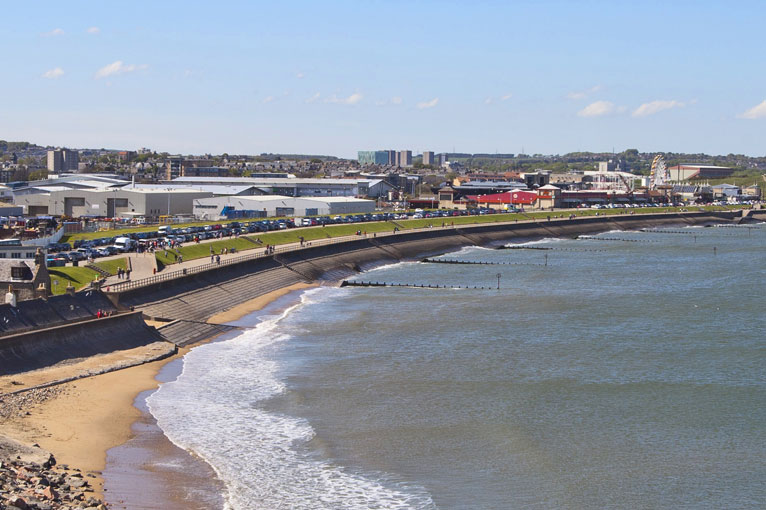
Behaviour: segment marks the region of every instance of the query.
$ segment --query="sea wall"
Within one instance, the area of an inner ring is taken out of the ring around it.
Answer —
[[[114,294],[112,298],[123,307],[130,306],[142,311],[149,317],[166,320],[179,319],[204,322],[211,316],[269,292],[303,281],[339,280],[356,272],[384,263],[416,259],[473,245],[490,246],[549,237],[574,237],[581,234],[591,234],[612,230],[634,230],[659,226],[705,224],[734,221],[741,216],[740,211],[713,213],[649,214],[576,217],[572,219],[555,218],[517,223],[461,225],[415,231],[401,231],[394,235],[367,236],[347,241],[306,247],[268,257],[251,260]]]
[[[149,326],[143,321],[141,312],[127,312],[103,318],[88,320],[6,336],[0,338],[0,375],[7,375],[36,369],[67,360],[138,347],[163,340],[155,328]]]
[[[20,301],[14,306],[7,304],[0,304],[0,336],[22,333],[26,331],[36,330],[94,318],[99,310],[106,311],[115,311],[115,308],[108,298],[98,291],[89,290],[71,295],[65,294],[44,299],[37,299]]]
[[[326,244],[317,244],[267,257],[257,258],[109,295],[111,302],[97,292],[20,303],[19,307],[0,306],[0,320],[5,317],[0,330],[0,375],[16,373],[51,365],[66,360],[142,346],[165,339],[158,331],[144,322],[142,316],[168,321],[181,320],[186,327],[194,328],[195,323],[204,322],[212,316],[249,300],[300,282],[336,281],[379,264],[418,259],[472,245],[491,246],[549,237],[571,237],[613,230],[632,230],[662,226],[718,223],[735,221],[742,217],[740,211],[715,213],[652,214],[585,217],[498,224],[490,223],[398,232],[394,235],[374,235]],[[109,308],[113,302],[126,312],[102,319],[91,319],[98,308]]]

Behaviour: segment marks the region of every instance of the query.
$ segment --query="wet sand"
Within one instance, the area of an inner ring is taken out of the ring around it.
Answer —
[[[28,444],[36,443],[53,453],[58,462],[95,475],[93,489],[114,508],[167,509],[206,509],[223,507],[223,485],[207,463],[172,444],[164,435],[146,408],[145,400],[163,380],[173,380],[182,368],[182,358],[192,347],[180,349],[178,354],[165,359],[89,377],[56,386],[59,390],[55,397],[26,409],[27,413],[2,420],[2,434]],[[110,363],[124,362],[126,358],[148,354],[142,351],[112,353],[0,379],[0,394],[101,369]],[[317,286],[309,284],[296,284],[259,297],[213,317],[209,322],[222,323],[235,321],[266,306],[291,292]],[[159,375],[167,364],[169,370]]]
[[[252,299],[231,309],[215,315],[210,318],[207,322],[217,324],[222,324],[238,320],[249,314],[262,309],[272,302],[289,293],[297,290],[301,290],[318,286],[318,284],[298,283]]]
[[[225,487],[209,464],[202,459],[174,445],[163,433],[146,405],[146,399],[156,388],[138,394],[133,405],[140,413],[140,418],[132,426],[133,438],[107,451],[107,464],[104,473],[106,497],[112,508],[180,510],[206,510],[224,507]],[[272,304],[276,304],[289,293],[317,286],[303,283],[281,289],[244,303],[233,309],[214,316],[209,322],[223,323],[237,321]],[[183,369],[183,359],[177,358],[161,367],[156,376],[158,382],[174,381]],[[236,336],[240,332],[230,332],[217,337],[215,341],[222,341],[231,336]],[[142,487],[140,492],[135,487]]]
[[[100,494],[103,483],[101,472],[105,467],[107,450],[128,440],[132,435],[131,426],[142,414],[132,404],[138,392],[157,387],[155,377],[160,367],[166,363],[166,359],[58,385],[60,391],[55,397],[28,408],[25,414],[10,417],[2,422],[3,434],[27,444],[37,443],[44,449],[53,453],[59,464],[66,464],[97,475],[93,482],[94,489]],[[64,367],[51,368],[59,376],[68,370]],[[43,378],[45,370],[35,372],[35,378]],[[14,378],[23,381],[25,374],[16,374]]]

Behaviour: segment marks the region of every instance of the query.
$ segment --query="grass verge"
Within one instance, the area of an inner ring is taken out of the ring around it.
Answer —
[[[51,285],[51,290],[52,294],[57,295],[65,293],[67,287],[69,283],[77,290],[87,285],[94,280],[100,278],[100,274],[94,270],[84,267],[58,267],[56,268],[49,268],[49,272]]]

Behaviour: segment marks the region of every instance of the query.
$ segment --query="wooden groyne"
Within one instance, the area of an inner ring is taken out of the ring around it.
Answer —
[[[598,237],[585,235],[577,236],[577,240],[598,241],[626,242],[639,243],[656,243],[660,242],[659,240],[641,239],[636,239],[613,237]]]
[[[496,248],[502,250],[531,250],[550,251],[573,252],[604,252],[607,250],[597,249],[586,249],[570,248],[548,247],[539,246],[521,245],[503,245]]]
[[[494,261],[473,261],[453,259],[435,258],[425,258],[419,261],[423,263],[446,264],[477,265],[498,265],[521,266],[547,266],[547,264],[516,262]]]
[[[345,287],[349,286],[358,287],[394,287],[407,288],[430,289],[446,289],[450,290],[467,289],[486,290],[497,289],[497,287],[471,286],[457,286],[434,284],[399,283],[377,282],[354,280],[345,280],[341,282],[340,287]]]

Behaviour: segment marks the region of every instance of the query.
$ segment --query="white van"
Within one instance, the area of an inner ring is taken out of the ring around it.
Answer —
[[[130,238],[126,237],[119,237],[115,239],[114,245],[120,252],[124,252],[131,251],[136,245],[136,241]]]

